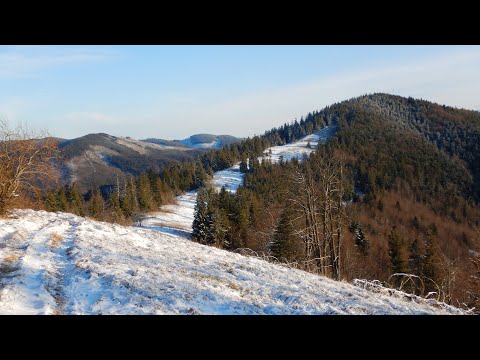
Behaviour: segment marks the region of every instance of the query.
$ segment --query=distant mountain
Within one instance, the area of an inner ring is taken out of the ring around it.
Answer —
[[[240,142],[242,139],[233,136],[227,135],[198,134],[197,134],[182,140],[167,140],[152,138],[146,139],[142,141],[161,145],[178,146],[184,146],[189,148],[198,149],[218,149],[224,146],[228,146],[234,143]]]
[[[160,171],[169,161],[180,161],[192,159],[206,150],[219,148],[242,140],[228,135],[217,135],[203,134],[195,135],[183,140],[166,140],[153,138],[144,140],[136,140],[129,137],[118,137],[103,133],[91,134],[70,140],[55,138],[63,154],[62,171],[64,181],[68,183],[76,182],[83,191],[101,185],[114,184],[116,180],[130,174],[137,175],[152,168],[156,171]]]
[[[179,161],[192,159],[202,152],[175,142],[155,143],[137,140],[127,137],[117,137],[102,133],[97,134],[91,134],[71,140],[59,140],[59,146],[64,157],[62,170],[65,181],[69,183],[76,182],[84,190],[100,185],[113,184],[118,176],[122,178],[126,175],[131,174],[136,175],[151,168],[158,171],[166,164],[173,160]]]

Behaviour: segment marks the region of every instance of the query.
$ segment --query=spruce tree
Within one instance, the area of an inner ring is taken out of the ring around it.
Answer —
[[[355,244],[357,248],[362,255],[367,256],[369,252],[369,245],[368,241],[365,236],[365,235],[361,226],[359,225],[356,230],[355,233]]]
[[[401,251],[402,241],[394,225],[388,236],[388,253],[390,258],[391,264],[391,269],[393,274],[398,273],[405,273],[405,265],[403,260],[401,256]]]
[[[138,179],[138,197],[139,209],[143,211],[148,211],[153,210],[154,206],[153,201],[153,196],[151,191],[150,182],[147,174],[141,174]]]
[[[116,187],[115,191],[111,195],[109,199],[111,211],[112,221],[115,223],[119,223],[123,221],[124,219],[123,211],[122,211],[120,203],[120,192],[118,187]]]
[[[207,206],[205,200],[205,193],[204,195],[205,190],[203,188],[198,191],[196,204],[194,211],[194,219],[192,229],[192,236],[193,240],[206,245],[207,240],[208,228],[207,221],[208,223],[207,212]]]
[[[194,171],[194,187],[199,188],[205,185],[205,183],[208,178],[208,176],[200,160],[197,160]]]
[[[47,194],[45,204],[47,211],[54,212],[59,211],[59,205],[58,207],[57,197],[54,191],[48,191]]]
[[[62,187],[58,189],[57,193],[58,211],[68,212],[69,210],[69,206],[66,194],[65,193],[65,189],[66,188]]]
[[[281,261],[295,261],[299,254],[299,248],[294,232],[294,227],[292,223],[293,215],[290,208],[286,207],[282,212],[277,226],[276,226],[272,241],[270,245],[270,251],[272,255]]]
[[[420,252],[417,239],[415,239],[412,243],[409,249],[409,257],[408,261],[409,269],[410,273],[411,273],[420,277],[423,275],[423,258]]]
[[[68,199],[70,204],[70,208],[73,213],[80,216],[85,216],[84,203],[84,202],[77,185],[75,184],[77,183],[73,183],[70,188],[68,194]]]
[[[90,216],[98,220],[102,220],[104,215],[104,201],[98,189],[95,189],[94,191],[91,199],[89,208]]]
[[[240,168],[240,172],[245,173],[249,172],[248,171],[247,157],[245,153],[242,152],[241,157]]]

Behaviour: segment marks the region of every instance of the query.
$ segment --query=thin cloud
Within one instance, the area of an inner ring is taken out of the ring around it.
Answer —
[[[112,51],[104,49],[87,47],[83,48],[59,48],[47,46],[33,46],[21,47],[18,46],[14,47],[0,47],[0,78],[5,78],[28,77],[35,76],[38,72],[48,68],[69,64],[99,61],[107,59],[115,55]]]

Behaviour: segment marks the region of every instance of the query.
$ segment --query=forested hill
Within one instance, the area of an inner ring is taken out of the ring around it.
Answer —
[[[341,265],[346,279],[364,278],[389,282],[394,273],[411,273],[422,285],[416,284],[424,295],[429,291],[445,293],[449,299],[477,307],[480,302],[480,261],[471,257],[479,253],[480,197],[480,114],[474,111],[462,110],[436,104],[427,101],[384,94],[374,94],[348,100],[311,113],[301,119],[266,132],[259,140],[270,145],[280,145],[294,141],[327,125],[336,125],[336,134],[300,167],[304,177],[311,179],[314,188],[322,189],[322,162],[343,157],[346,167],[347,185],[342,199],[347,203]],[[288,221],[290,209],[298,214],[303,208],[295,209],[295,202],[304,194],[291,184],[299,175],[296,163],[274,166],[261,162],[246,174],[244,187],[239,188],[236,197],[231,202],[251,211],[246,226],[234,225],[229,233],[241,246],[284,259],[288,262],[310,261],[304,254],[304,238],[295,239],[294,234],[301,234],[307,222]],[[269,221],[254,214],[269,214]],[[268,242],[276,236],[278,241]],[[284,241],[282,248],[276,243]]]
[[[423,151],[431,154],[442,165],[447,166],[446,171],[456,178],[457,185],[471,185],[470,193],[476,200],[480,200],[480,112],[455,108],[426,101],[385,94],[374,94],[353,99],[340,104],[337,111],[342,112],[344,105],[348,110],[345,119],[350,127],[344,131],[345,143],[353,139],[348,137],[352,131],[367,126],[371,128],[373,133],[378,133],[378,130],[390,130],[392,135],[398,135],[398,139],[392,139],[396,145],[403,140],[408,144],[414,146],[417,142]],[[430,144],[449,157],[435,154],[431,149]],[[367,130],[362,136],[365,143],[370,141]],[[412,156],[418,154],[420,149],[411,148]],[[443,182],[450,177],[447,175],[439,181]],[[422,143],[420,139],[425,140],[429,143]],[[392,158],[395,152],[389,152]],[[464,170],[468,170],[472,174],[467,174]],[[363,140],[356,136],[355,140]],[[434,165],[427,162],[427,166]],[[334,105],[330,110],[336,109]],[[456,170],[459,174],[453,174]],[[382,129],[378,129],[379,125]]]
[[[462,110],[436,104],[427,101],[384,94],[373,94],[352,99],[327,107],[321,111],[309,114],[305,120],[314,119],[321,119],[325,122],[338,122],[339,128],[334,146],[344,150],[351,156],[355,174],[355,183],[358,190],[370,196],[381,190],[398,187],[400,183],[407,184],[419,200],[428,201],[427,196],[436,196],[447,191],[450,198],[448,203],[454,201],[453,197],[459,196],[480,201],[480,132],[480,113],[475,111]]]

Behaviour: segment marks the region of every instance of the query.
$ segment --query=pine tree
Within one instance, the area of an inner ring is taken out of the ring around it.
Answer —
[[[194,187],[199,188],[205,185],[205,183],[208,178],[208,176],[200,160],[197,160],[194,171]]]
[[[109,199],[110,204],[112,221],[115,223],[120,223],[125,219],[120,203],[120,190],[117,185],[114,192],[111,195]]]
[[[54,212],[59,211],[59,205],[58,207],[57,197],[54,191],[48,191],[47,194],[45,204],[47,211]]]
[[[248,171],[247,157],[245,153],[242,152],[241,157],[240,168],[240,172],[245,173],[249,172]]]
[[[98,189],[95,189],[93,193],[92,197],[90,201],[89,210],[90,216],[98,220],[102,220],[104,217],[104,201]]]
[[[76,184],[77,183],[73,183],[70,188],[68,192],[68,199],[70,204],[70,208],[73,213],[80,216],[85,216],[84,203],[83,199]]]
[[[409,265],[409,271],[413,274],[421,277],[423,274],[423,258],[420,252],[417,239],[415,239],[412,243],[409,249],[409,257],[408,261]]]
[[[128,179],[125,179],[125,183],[124,190],[125,194],[121,200],[121,206],[122,210],[126,217],[131,217],[134,213],[138,212],[138,207],[137,194],[134,179],[132,176]]]
[[[207,214],[207,206],[205,200],[205,193],[204,195],[205,190],[203,188],[198,191],[196,204],[194,211],[194,219],[192,229],[192,236],[193,240],[203,244],[207,242],[208,227],[207,222],[208,221]]]
[[[356,230],[355,233],[355,244],[357,248],[362,255],[367,256],[369,252],[369,245],[368,241],[365,236],[365,235],[361,226],[359,225]]]
[[[68,212],[69,210],[69,206],[66,194],[65,193],[65,188],[62,187],[58,189],[57,194],[58,211]]]
[[[154,207],[153,200],[153,196],[151,191],[150,182],[147,174],[143,173],[138,178],[138,197],[139,209],[142,211],[151,211]]]
[[[396,230],[395,225],[391,230],[388,236],[388,253],[390,258],[392,269],[392,274],[399,273],[405,273],[405,265],[403,260],[401,256],[401,251],[402,241],[399,235]]]
[[[288,261],[286,262],[294,261],[298,258],[299,252],[299,244],[295,241],[296,239],[294,232],[294,227],[292,223],[293,216],[289,207],[285,207],[281,214],[278,225],[276,226],[272,241],[270,245],[270,251],[272,255],[281,261]]]

